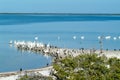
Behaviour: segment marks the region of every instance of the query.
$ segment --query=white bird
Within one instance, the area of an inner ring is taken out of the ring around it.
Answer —
[[[101,36],[98,36],[98,39],[101,39]]]
[[[38,37],[35,37],[35,40],[38,40]]]
[[[85,37],[83,36],[81,36],[82,41]]]
[[[110,40],[111,38],[111,36],[106,36],[105,38],[106,40]]]
[[[48,49],[50,47],[50,43],[48,43],[47,46]]]
[[[117,40],[117,37],[113,37],[113,40]]]
[[[120,39],[120,35],[118,38]]]
[[[73,36],[74,41],[77,37],[75,36]]]
[[[14,45],[18,44],[17,43],[16,39],[14,42]]]

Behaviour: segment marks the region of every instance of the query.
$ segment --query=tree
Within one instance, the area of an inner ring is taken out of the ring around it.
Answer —
[[[82,54],[82,55],[75,57],[74,58],[69,56],[70,57],[67,57],[61,60],[57,60],[59,61],[55,64],[53,64],[53,67],[55,71],[53,75],[58,79],[56,80],[120,80],[120,67],[119,69],[120,63],[120,59],[114,58],[108,58],[104,56],[100,56],[96,54]]]

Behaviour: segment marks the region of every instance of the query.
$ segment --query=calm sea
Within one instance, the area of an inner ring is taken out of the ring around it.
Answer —
[[[99,49],[99,43],[98,36],[102,36],[106,37],[107,36],[111,36],[111,38],[109,40],[103,39],[103,48],[106,49],[120,49],[120,23],[120,15],[41,15],[23,14],[0,14],[0,72],[16,71],[23,67],[24,70],[29,69],[38,68],[46,66],[47,63],[51,64],[51,57],[47,57],[41,54],[37,54],[30,52],[23,52],[19,51],[15,48],[14,47],[10,47],[8,43],[9,43],[10,40],[29,41],[34,41],[34,39],[37,35],[39,42],[46,43],[46,44],[49,43],[52,45],[59,46],[57,47],[72,48],[81,48],[83,47],[87,49],[94,48]],[[81,39],[81,36],[84,36],[84,39]],[[72,38],[75,37],[75,39]]]

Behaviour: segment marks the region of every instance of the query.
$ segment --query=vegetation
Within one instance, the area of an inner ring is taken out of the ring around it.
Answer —
[[[95,54],[84,54],[79,56],[78,56],[74,58],[69,56],[64,59],[60,60],[54,64],[53,65],[53,66],[55,70],[56,71],[52,74],[58,79],[56,80],[120,80],[120,59],[114,58],[108,58],[104,56],[102,56]]]
[[[17,80],[53,80],[52,77],[39,76],[38,75],[32,76],[25,75],[23,76],[19,79]]]

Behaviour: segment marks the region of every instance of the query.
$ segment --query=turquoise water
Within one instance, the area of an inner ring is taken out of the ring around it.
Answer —
[[[15,71],[20,69],[21,68],[26,69],[30,69],[42,67],[46,66],[47,63],[51,64],[51,57],[48,57],[48,58],[41,54],[37,54],[30,52],[23,52],[19,51],[13,47],[10,47],[8,43],[9,43],[10,40],[19,40],[30,41],[34,41],[34,37],[38,36],[39,38],[39,42],[48,43],[52,44],[50,45],[55,45],[59,47],[72,48],[81,48],[83,47],[88,49],[93,48],[99,49],[99,41],[97,37],[102,35],[103,36],[111,36],[111,39],[109,40],[103,40],[103,48],[106,49],[120,49],[120,39],[118,38],[120,35],[120,15],[34,15],[28,14],[30,15],[21,14],[23,15],[13,14],[0,14],[0,72]],[[83,40],[81,40],[80,37],[83,36],[86,38]],[[115,37],[118,39],[114,40],[113,41],[113,37]],[[76,36],[76,38],[74,41],[73,36]],[[59,36],[59,40],[58,38]]]

